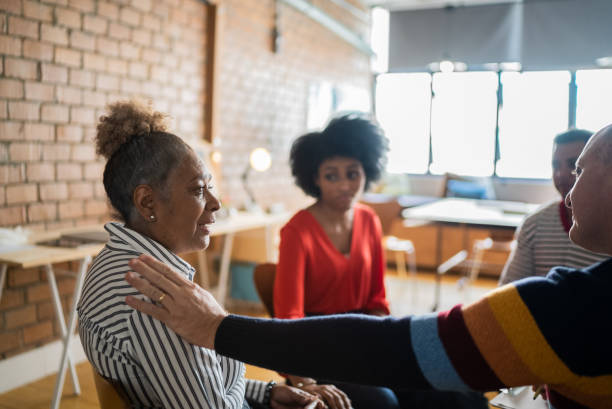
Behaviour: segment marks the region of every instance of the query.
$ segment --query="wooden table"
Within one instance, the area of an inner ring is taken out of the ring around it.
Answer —
[[[438,223],[453,224],[477,227],[491,227],[509,230],[507,237],[521,224],[526,215],[535,211],[541,205],[529,203],[491,200],[483,200],[459,198],[445,198],[433,202],[402,210],[402,216],[407,219],[423,220]],[[440,264],[437,269],[434,302],[432,312],[438,308],[440,300],[441,275],[447,271],[465,261],[468,256],[468,249],[464,249]],[[438,230],[438,242],[442,241],[441,230]],[[442,256],[438,254],[436,259],[441,260]],[[439,245],[438,252],[442,251]],[[495,240],[496,236],[491,238]]]
[[[274,234],[277,228],[288,220],[291,214],[287,212],[272,214],[241,211],[226,218],[217,220],[211,227],[211,236],[225,235],[222,252],[220,269],[219,274],[219,284],[215,292],[215,296],[218,302],[223,306],[225,303],[230,279],[229,272],[233,243],[236,233],[261,228],[265,228],[265,238],[266,260],[270,262],[275,262]],[[210,279],[206,267],[207,265],[204,251],[198,253],[198,263],[200,267],[203,287],[210,288]]]
[[[74,393],[80,395],[80,388],[73,361],[70,356],[69,350],[75,328],[77,317],[76,311],[81,292],[86,271],[93,257],[103,248],[103,244],[84,245],[76,248],[41,246],[33,243],[45,240],[56,238],[65,233],[89,230],[100,230],[102,226],[89,226],[34,234],[29,236],[29,244],[5,246],[0,245],[0,298],[1,298],[8,267],[27,268],[43,267],[45,271],[52,294],[52,298],[56,315],[61,329],[63,345],[58,374],[51,404],[52,409],[58,409],[67,368],[69,367]],[[79,264],[78,271],[74,273],[76,279],[72,302],[69,313],[67,325],[65,320],[56,281],[56,274],[52,266],[56,263],[69,262],[78,260]]]

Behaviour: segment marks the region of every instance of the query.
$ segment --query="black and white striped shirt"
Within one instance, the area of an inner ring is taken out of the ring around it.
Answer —
[[[246,394],[249,399],[262,402],[266,383],[252,380],[244,381],[244,364],[210,350],[191,345],[162,323],[129,307],[125,302],[126,295],[142,296],[123,279],[129,269],[127,262],[142,253],[150,255],[168,264],[192,281],[195,270],[190,265],[155,241],[117,223],[108,223],[105,227],[110,234],[110,239],[106,246],[95,259],[87,274],[78,308],[80,338],[88,359],[100,374],[121,384],[131,402],[132,407],[147,408],[242,408]]]
[[[543,206],[525,219],[516,234],[517,245],[510,256],[502,272],[499,284],[504,284],[531,276],[545,276],[553,266],[565,266],[575,268],[582,268],[609,258],[609,256],[593,253],[577,245],[570,240],[561,218],[561,205],[558,200]]]

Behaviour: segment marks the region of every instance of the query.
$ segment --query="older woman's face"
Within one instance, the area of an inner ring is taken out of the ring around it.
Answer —
[[[211,190],[211,175],[202,161],[198,159],[194,153],[190,152],[170,174],[165,195],[158,195],[155,208],[156,222],[151,223],[151,229],[155,239],[175,253],[183,253],[205,249],[209,243],[209,225],[214,223],[214,212],[220,208],[220,203]]]
[[[363,192],[365,184],[366,178],[361,162],[357,159],[345,157],[333,157],[323,161],[320,166],[315,181],[321,192],[320,200],[330,206],[340,211],[349,210],[355,203]]]

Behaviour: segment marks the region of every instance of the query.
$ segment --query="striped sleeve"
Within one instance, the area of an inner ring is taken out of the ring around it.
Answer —
[[[516,234],[517,244],[510,255],[502,271],[499,283],[501,285],[505,284],[530,276],[535,275],[534,266],[535,268],[534,250],[532,244],[532,239],[535,234],[536,227],[533,218],[527,218]]]
[[[249,399],[253,401],[262,403],[264,399],[265,391],[267,384],[267,382],[257,380],[248,379],[246,382],[245,396]]]
[[[235,376],[237,371],[243,372],[244,368],[240,362],[231,361],[229,367],[224,371],[221,361],[228,358],[218,356],[214,351],[194,346],[188,343],[159,321],[135,310],[129,317],[129,322],[134,352],[164,408],[174,408],[237,409],[241,408],[244,400],[244,376]],[[233,384],[226,384],[233,379],[235,380]]]

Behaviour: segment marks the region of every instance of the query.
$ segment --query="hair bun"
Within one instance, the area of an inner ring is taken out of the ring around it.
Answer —
[[[166,119],[166,115],[153,110],[151,104],[145,104],[141,102],[132,100],[133,101],[122,101],[113,103],[107,105],[107,114],[100,117],[97,127],[97,133],[95,141],[96,145],[96,152],[104,157],[108,160],[122,145],[136,136],[152,132],[165,132],[167,128]]]

